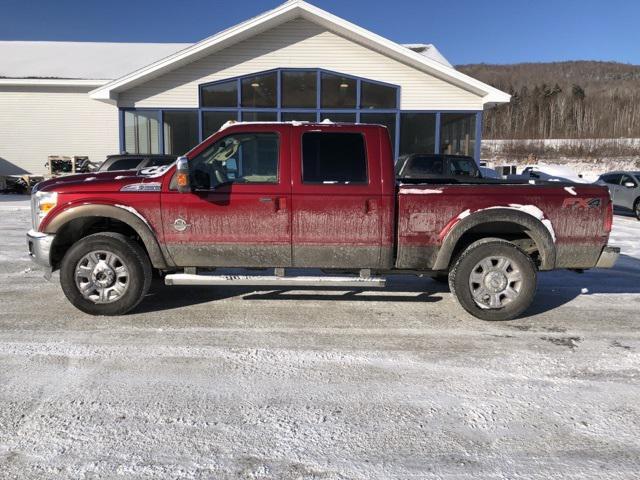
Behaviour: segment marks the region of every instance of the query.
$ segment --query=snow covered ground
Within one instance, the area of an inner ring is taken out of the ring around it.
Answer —
[[[621,254],[640,259],[640,221],[630,215],[629,216],[615,215],[613,229],[611,235],[610,243],[614,246],[619,246],[621,249]]]
[[[589,181],[595,181],[601,174],[612,171],[640,171],[640,160],[638,154],[640,150],[640,138],[607,138],[603,139],[550,139],[528,140],[482,140],[482,159],[488,162],[491,167],[516,164],[519,172],[532,163],[560,168],[569,168],[576,174]],[[529,153],[535,155],[536,159],[528,158]]]
[[[112,318],[90,317],[75,310],[64,298],[56,279],[47,283],[26,256],[24,234],[30,223],[27,201],[0,198],[0,479],[77,479],[100,478],[371,480],[376,479],[637,479],[640,463],[640,222],[628,217],[615,217],[612,243],[622,246],[623,256],[615,269],[578,274],[560,271],[541,274],[535,305],[523,318],[510,322],[481,322],[465,314],[445,287],[428,279],[397,277],[384,291],[254,290],[247,288],[164,287],[159,283],[134,314]]]

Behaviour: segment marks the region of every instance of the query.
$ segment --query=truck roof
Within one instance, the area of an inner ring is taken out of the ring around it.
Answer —
[[[250,125],[286,125],[297,126],[306,125],[322,127],[341,126],[353,126],[351,125],[382,127],[387,128],[380,124],[364,123],[342,122],[335,122],[324,120],[319,122],[299,121],[240,121],[230,120],[221,126],[218,131],[221,131],[233,126]]]

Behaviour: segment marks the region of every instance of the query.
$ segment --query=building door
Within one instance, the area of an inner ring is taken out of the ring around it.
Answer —
[[[300,267],[341,268],[378,268],[381,262],[381,203],[382,195],[380,178],[379,145],[377,136],[373,134],[363,134],[362,129],[346,126],[338,133],[333,128],[331,132],[323,132],[310,126],[304,126],[292,129],[292,236],[293,266]]]
[[[208,147],[190,161],[192,193],[182,194],[175,191],[164,192],[162,199],[163,227],[167,249],[178,266],[279,267],[291,266],[291,196],[288,130],[277,126],[257,125],[251,132],[221,132]]]

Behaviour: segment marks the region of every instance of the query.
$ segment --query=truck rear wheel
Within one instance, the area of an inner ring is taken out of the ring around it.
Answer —
[[[75,243],[67,252],[62,260],[60,272],[60,282],[65,295],[74,306],[83,312],[94,315],[122,315],[136,307],[147,293],[151,284],[152,270],[149,259],[143,249],[134,241],[121,234],[109,232],[89,235]]]
[[[524,312],[531,304],[535,296],[537,279],[536,268],[531,258],[512,243],[499,239],[483,239],[472,244],[459,256],[449,274],[450,289],[465,310],[481,320],[498,321],[514,319]]]

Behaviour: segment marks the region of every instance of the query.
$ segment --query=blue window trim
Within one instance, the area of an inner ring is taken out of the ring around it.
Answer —
[[[435,146],[434,150],[435,150],[434,154],[439,154],[440,152],[441,140],[441,112],[436,112],[435,127]]]
[[[474,155],[476,163],[480,166],[481,154],[481,145],[483,126],[483,112],[479,110],[476,114],[476,121],[475,128],[476,126],[475,137],[475,146]]]
[[[121,108],[119,110],[119,149],[120,153],[124,153],[125,151],[125,135],[124,128],[125,123],[124,120],[125,110]]]
[[[441,121],[441,114],[446,113],[475,114],[475,145],[474,154],[476,162],[480,162],[480,153],[483,112],[478,110],[401,110],[401,87],[393,84],[319,68],[277,68],[200,84],[198,88],[198,106],[194,108],[132,108],[124,107],[119,109],[120,129],[120,151],[125,151],[125,134],[124,117],[126,111],[153,111],[157,112],[159,124],[159,151],[164,153],[164,111],[192,111],[197,114],[198,124],[198,142],[203,140],[203,134],[204,112],[237,112],[236,119],[241,120],[243,112],[275,112],[277,120],[281,121],[283,113],[316,113],[316,121],[321,121],[323,114],[355,114],[356,122],[360,122],[362,113],[396,114],[395,127],[395,159],[399,156],[400,151],[401,125],[401,113],[431,113],[436,115],[435,140],[435,153],[439,153],[440,149]],[[316,108],[282,108],[282,75],[282,71],[293,72],[316,72]],[[356,81],[356,108],[322,108],[322,93],[321,82],[323,73],[349,78]],[[249,107],[242,107],[242,78],[276,73],[276,106],[271,108]],[[396,89],[396,108],[376,109],[365,109],[361,108],[362,81],[389,87]],[[237,81],[237,107],[202,107],[202,89],[208,86],[233,81]]]
[[[357,122],[360,122],[360,113],[390,113],[396,115],[395,136],[395,158],[398,158],[400,147],[401,113],[411,113],[436,114],[435,127],[435,153],[440,153],[441,113],[475,114],[475,144],[474,155],[476,162],[480,162],[483,119],[483,112],[474,110],[368,110],[345,109],[340,110],[292,109],[257,109],[213,108],[128,108],[119,108],[119,116],[120,120],[119,135],[120,152],[125,152],[125,145],[124,116],[126,111],[152,111],[157,112],[159,119],[159,151],[164,153],[164,138],[163,111],[192,111],[197,113],[198,119],[199,142],[203,141],[203,114],[208,111],[221,112],[237,112],[236,120],[240,121],[242,112],[276,112],[280,121],[283,113],[316,113],[316,121],[321,121],[322,114],[327,113],[343,114],[348,113],[356,114]]]

